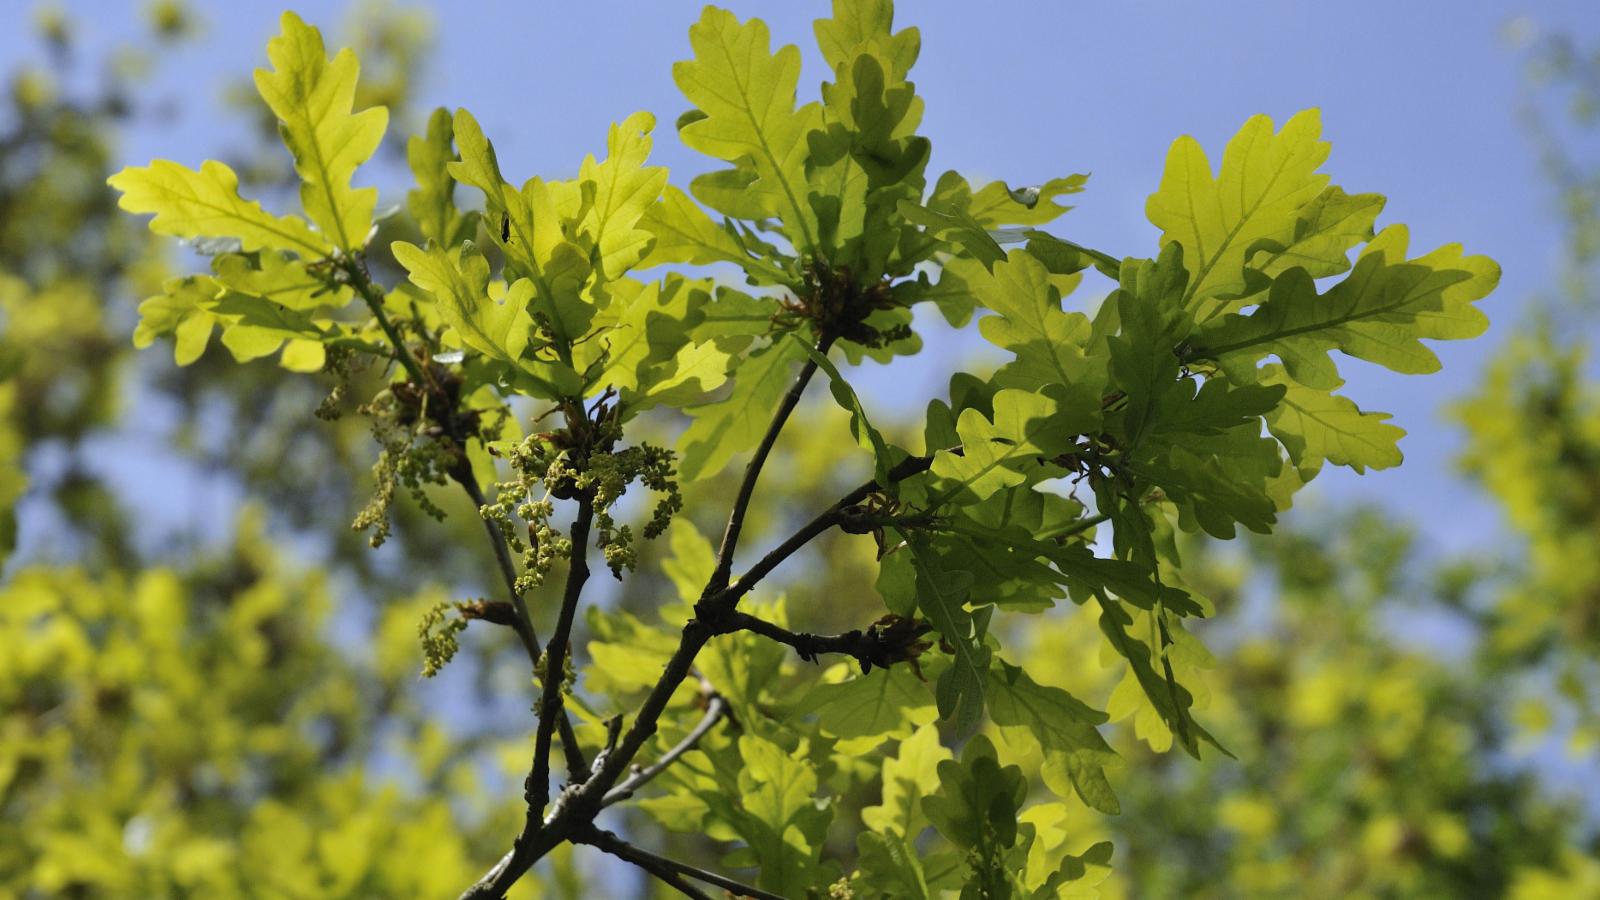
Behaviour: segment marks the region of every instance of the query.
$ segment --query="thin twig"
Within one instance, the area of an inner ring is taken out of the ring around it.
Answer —
[[[516,585],[517,577],[509,546],[504,536],[494,522],[482,517],[481,510],[487,505],[487,500],[470,471],[463,471],[458,481],[468,495],[486,531],[503,580],[506,585],[519,624],[516,629],[532,661],[536,663],[540,652],[539,640],[524,598]]]
[[[859,486],[841,498],[766,554],[725,591],[727,604],[733,606],[762,579],[785,560],[816,537],[841,522],[843,511],[863,501],[871,494],[884,488],[874,479]],[[888,480],[892,485],[927,470],[933,464],[931,455],[905,458],[888,472]]]
[[[725,714],[728,708],[727,702],[720,696],[712,695],[709,700],[705,714],[692,730],[682,740],[667,751],[652,765],[636,770],[623,782],[603,795],[600,804],[602,808],[630,797],[641,787],[663,772],[680,757],[696,746],[699,742]]]
[[[499,898],[538,860],[565,841],[578,839],[579,829],[590,828],[610,788],[620,780],[628,765],[658,728],[659,719],[677,688],[690,673],[697,654],[717,632],[709,622],[700,618],[701,610],[713,616],[721,609],[731,610],[760,579],[807,542],[836,524],[838,511],[858,503],[887,486],[871,480],[857,487],[764,557],[734,585],[727,585],[725,572],[720,586],[714,574],[703,592],[696,614],[684,627],[679,643],[660,677],[637,711],[633,722],[615,748],[585,783],[565,791],[539,828],[532,819],[514,841],[512,849],[461,895],[463,900]],[[928,470],[932,462],[931,456],[909,457],[890,469],[888,480],[891,484]],[[778,409],[774,418],[786,418],[793,407]],[[749,896],[770,897],[777,895],[756,893]]]
[[[589,575],[586,558],[594,510],[592,497],[586,494],[580,498],[577,516],[572,527],[570,560],[562,605],[554,631],[544,653],[543,689],[538,708],[539,718],[533,766],[527,787],[529,804],[528,821],[530,826],[539,821],[549,801],[549,755],[557,721],[564,717],[563,684],[573,622],[581,593]],[[582,779],[587,770],[571,773],[574,779]]]
[[[402,336],[389,320],[383,308],[383,295],[371,278],[364,263],[352,257],[346,257],[344,268],[352,284],[361,296],[384,333],[394,347],[396,358],[407,372],[413,382],[420,386],[433,385],[408,349]]]
[[[727,584],[745,516],[762,469],[784,426],[818,368],[816,360],[808,358],[776,409],[767,429],[748,464],[733,504],[718,553],[715,568],[708,585],[710,590],[720,590]],[[816,348],[818,354],[825,356],[834,339],[826,336],[818,340]]]
[[[550,803],[549,760],[553,731],[557,722],[565,722],[562,684],[572,624],[578,600],[589,574],[586,557],[593,514],[593,498],[584,494],[571,533],[572,548],[562,606],[556,627],[544,654],[543,687],[538,707],[539,721],[530,773],[524,784],[527,809],[524,826],[513,841],[513,847],[483,876],[462,894],[461,898],[500,898],[545,853],[566,838],[547,827],[544,811]],[[592,774],[584,767],[568,773],[574,783],[585,783]],[[565,810],[565,804],[558,804],[558,810]]]
[[[655,857],[633,852],[636,848],[618,840],[619,846],[593,844],[599,849],[636,866],[642,871],[675,889],[684,895],[695,900],[711,900],[710,895],[693,885],[682,875],[671,867],[664,865]]]
[[[533,666],[537,667],[541,653],[537,633],[524,599],[516,584],[517,575],[505,537],[493,522],[482,519],[514,610],[517,624],[513,626]],[[563,708],[557,723],[560,730],[560,738],[570,778],[581,781],[588,776],[589,768],[569,717]],[[473,502],[475,510],[480,510],[487,502],[470,470],[457,473],[457,479]]]
[[[793,648],[803,661],[816,662],[819,656],[826,653],[839,653],[856,659],[864,674],[875,668],[887,668],[897,662],[911,661],[915,666],[918,656],[931,645],[920,638],[931,630],[930,624],[909,618],[889,617],[872,627],[830,635],[791,631],[767,620],[737,610],[728,613],[722,625],[729,631],[743,630],[764,636]]]
[[[594,827],[573,836],[574,841],[588,844],[655,874],[662,872],[671,872],[696,879],[722,888],[734,896],[752,898],[756,900],[786,900],[782,896],[738,881],[728,877],[684,863],[657,855],[629,843],[610,831]]]

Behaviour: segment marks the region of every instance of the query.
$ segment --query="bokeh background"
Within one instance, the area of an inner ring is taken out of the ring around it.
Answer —
[[[1089,188],[1053,231],[1120,255],[1153,254],[1157,233],[1142,215],[1172,138],[1191,133],[1214,155],[1248,115],[1321,107],[1335,183],[1388,196],[1383,222],[1407,222],[1419,248],[1457,241],[1503,265],[1487,339],[1437,347],[1445,372],[1411,380],[1349,362],[1353,396],[1378,398],[1408,432],[1402,469],[1321,474],[1279,538],[1192,550],[1221,616],[1199,631],[1217,655],[1209,721],[1240,758],[1201,763],[1154,753],[1134,723],[1121,733],[1123,815],[1074,821],[1075,833],[1119,844],[1107,896],[1600,896],[1595,830],[1600,806],[1600,387],[1585,351],[1599,323],[1600,21],[1592,2],[1280,4],[904,3],[898,19],[923,31],[917,81],[936,170],[1024,185],[1089,171]],[[282,195],[290,166],[248,81],[277,25],[280,3],[7,2],[0,37],[0,416],[0,499],[16,504],[0,599],[0,896],[409,896],[458,890],[516,828],[515,784],[529,729],[516,657],[494,636],[473,640],[447,677],[420,683],[415,621],[431,602],[488,590],[470,511],[454,502],[443,525],[401,506],[393,540],[375,552],[347,524],[364,501],[374,446],[360,421],[311,418],[328,385],[259,363],[240,368],[218,347],[184,370],[163,350],[133,354],[134,306],[166,276],[204,264],[116,212],[104,176],[152,158],[229,160],[261,196]],[[404,193],[403,141],[437,105],[469,107],[493,138],[507,177],[570,176],[615,120],[643,108],[669,124],[685,106],[669,76],[698,7],[689,3],[357,3],[317,0],[293,8],[363,57],[363,101],[391,106],[390,142],[371,174],[387,206]],[[983,344],[928,317],[921,356],[856,373],[875,420],[910,426],[956,364],[985,365]],[[1033,659],[1090,695],[1114,689],[1088,650],[1094,636],[1064,610],[1032,635]],[[650,895],[631,873],[570,853],[546,866],[524,896]],[[848,598],[871,588],[859,550],[822,548],[810,625],[854,625]],[[804,50],[803,90],[824,78],[809,29],[823,2],[727,3]],[[784,497],[832,493],[826,441],[801,438],[788,450]],[[708,167],[660,128],[656,157],[679,183]],[[647,616],[653,601],[648,577],[605,598]],[[640,817],[627,824],[657,842],[693,843]]]

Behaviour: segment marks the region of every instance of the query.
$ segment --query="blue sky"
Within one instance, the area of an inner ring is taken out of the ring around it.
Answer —
[[[901,4],[899,23],[921,28],[924,54],[912,75],[928,105],[923,130],[934,142],[933,168],[1025,185],[1072,172],[1092,172],[1088,189],[1054,231],[1119,255],[1153,255],[1157,235],[1142,214],[1172,138],[1192,133],[1216,160],[1226,140],[1249,115],[1265,112],[1281,122],[1300,108],[1319,106],[1333,151],[1325,170],[1347,189],[1388,194],[1383,223],[1407,222],[1416,252],[1455,240],[1502,263],[1504,280],[1486,307],[1494,322],[1490,340],[1438,347],[1446,371],[1430,377],[1404,377],[1352,364],[1349,393],[1365,405],[1390,411],[1407,431],[1404,468],[1358,477],[1337,469],[1318,479],[1322,494],[1377,498],[1428,522],[1427,539],[1438,551],[1464,550],[1495,535],[1493,507],[1454,477],[1452,461],[1459,435],[1440,415],[1441,406],[1462,393],[1524,304],[1554,280],[1560,233],[1552,199],[1515,117],[1522,88],[1520,58],[1503,35],[1511,19],[1592,39],[1600,29],[1592,0],[1526,2],[1344,2],[1333,15],[1328,6],[1274,2],[980,3],[925,0]],[[685,106],[670,78],[670,63],[688,54],[686,31],[700,5],[596,0],[580,4],[481,0],[471,3],[415,3],[433,10],[438,45],[421,80],[421,109],[443,104],[470,107],[493,139],[508,177],[573,174],[583,154],[602,148],[606,126],[636,109],[650,109],[661,119],[657,156],[682,184],[706,164],[678,144],[668,125]],[[278,2],[194,2],[205,23],[204,38],[162,61],[157,90],[182,110],[177,121],[129,133],[121,154],[128,164],[162,155],[193,165],[243,139],[238,123],[215,114],[222,89],[264,61],[264,42],[276,29]],[[883,413],[919,411],[969,344],[939,336],[904,374],[864,373]],[[825,73],[811,44],[810,20],[828,12],[826,2],[728,2],[739,15],[766,18],[778,42],[797,42],[806,53],[802,90],[807,98]],[[135,27],[139,5],[123,0],[76,0],[62,5],[81,23],[87,48],[103,46]],[[293,5],[306,18],[337,34],[348,3],[320,0]],[[0,60],[34,52],[28,36],[10,28],[0,35]]]

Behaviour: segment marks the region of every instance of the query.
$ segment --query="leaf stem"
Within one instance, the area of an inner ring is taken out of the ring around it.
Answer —
[[[753,898],[757,900],[785,900],[782,896],[735,880],[719,874],[660,856],[632,845],[611,832],[600,828],[592,827],[574,836],[576,842],[588,844],[627,861],[665,880],[667,874],[691,877],[722,888],[735,897]],[[691,896],[704,896],[693,889],[673,884]]]
[[[407,372],[413,382],[421,386],[432,386],[432,381],[428,378],[407,347],[403,337],[387,316],[383,308],[383,296],[372,280],[365,264],[351,257],[345,257],[345,268],[351,283],[359,293],[395,350],[395,357]]]
[[[1056,529],[1043,530],[1034,536],[1039,540],[1050,540],[1073,536],[1093,528],[1111,519],[1110,515],[1106,513],[1100,513],[1092,516],[1067,523]]]

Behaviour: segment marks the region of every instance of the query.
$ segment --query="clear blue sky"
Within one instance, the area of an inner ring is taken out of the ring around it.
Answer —
[[[1560,236],[1551,197],[1516,120],[1522,62],[1501,34],[1513,17],[1592,40],[1600,31],[1594,0],[1523,2],[1345,2],[1336,5],[1256,1],[1219,4],[1168,2],[1097,3],[924,0],[900,4],[899,20],[922,28],[923,58],[912,75],[928,104],[923,131],[934,140],[933,168],[1026,184],[1073,172],[1092,172],[1088,189],[1054,230],[1119,255],[1152,255],[1157,234],[1143,217],[1144,199],[1157,184],[1167,146],[1178,134],[1194,134],[1214,156],[1245,117],[1262,111],[1280,121],[1301,108],[1319,105],[1334,152],[1326,168],[1346,189],[1388,194],[1384,222],[1408,222],[1417,251],[1455,240],[1501,261],[1505,278],[1487,306],[1497,334],[1519,318],[1519,308],[1553,280]],[[670,79],[670,63],[687,55],[686,29],[699,4],[601,0],[585,2],[418,2],[433,11],[438,46],[420,80],[422,109],[441,104],[470,107],[495,141],[507,176],[571,175],[584,153],[601,149],[607,124],[637,109],[652,110],[666,126],[685,106]],[[1439,346],[1444,374],[1410,378],[1352,366],[1350,395],[1392,413],[1409,432],[1403,469],[1358,477],[1334,470],[1320,480],[1322,493],[1378,498],[1428,522],[1428,538],[1437,550],[1462,550],[1494,535],[1493,510],[1451,473],[1458,434],[1441,418],[1440,407],[1470,384],[1491,346],[1482,342]],[[184,111],[170,127],[134,131],[121,151],[128,164],[163,156],[194,164],[240,138],[237,126],[214,115],[221,88],[264,62],[264,42],[276,29],[279,2],[195,2],[206,24],[204,38],[163,62],[158,87]],[[738,13],[765,17],[779,41],[799,43],[806,52],[805,92],[825,74],[811,45],[810,20],[828,11],[826,0],[726,3]],[[905,377],[867,376],[892,389],[879,403],[915,411],[944,386],[941,374],[961,351],[949,341],[936,341]],[[85,26],[87,47],[102,46],[135,26],[139,4],[121,0],[70,0],[63,5]],[[705,166],[662,127],[657,154],[681,182]],[[294,3],[303,16],[336,34],[348,4],[339,0]],[[0,59],[14,60],[28,38],[9,28],[0,34]]]

